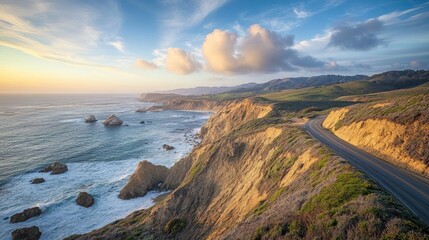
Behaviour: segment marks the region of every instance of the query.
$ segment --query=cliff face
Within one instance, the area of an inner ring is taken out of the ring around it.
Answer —
[[[322,125],[329,129],[340,138],[377,156],[393,163],[422,174],[429,177],[429,95],[421,95],[419,96],[401,98],[357,105],[333,111],[328,116]]]
[[[272,109],[271,105],[260,105],[248,99],[243,101],[229,103],[217,112],[206,124],[203,131],[204,141],[193,150],[191,154],[177,163],[171,170],[165,182],[167,187],[177,187],[164,200],[150,209],[135,212],[126,218],[115,222],[88,234],[70,237],[70,239],[277,239],[312,239],[316,238],[329,239],[335,238],[348,239],[378,239],[382,237],[426,237],[427,229],[406,210],[393,199],[343,160],[333,155],[298,127],[271,114]]]
[[[217,111],[222,108],[225,104],[225,102],[217,101],[203,100],[181,99],[173,99],[175,100],[170,100],[164,101],[162,106],[154,106],[148,109],[149,111],[164,110],[194,110],[213,111]]]

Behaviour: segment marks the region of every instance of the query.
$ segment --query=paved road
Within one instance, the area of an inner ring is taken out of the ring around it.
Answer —
[[[309,133],[313,137],[329,147],[338,155],[345,159],[358,168],[383,187],[404,204],[422,220],[429,226],[429,180],[426,179],[416,174],[393,165],[374,156],[342,140],[321,126],[325,117],[318,117],[306,123],[305,128]]]

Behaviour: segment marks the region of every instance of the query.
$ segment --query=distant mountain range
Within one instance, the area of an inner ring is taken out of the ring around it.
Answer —
[[[199,95],[216,94],[220,93],[233,91],[239,89],[243,89],[252,88],[260,84],[255,83],[251,82],[253,83],[248,83],[235,86],[233,86],[227,87],[229,86],[213,87],[202,86],[191,88],[184,88],[165,91],[159,92],[162,93],[170,94],[185,95]]]
[[[235,86],[227,87],[226,86],[220,87],[202,87],[188,88],[176,89],[167,91],[159,92],[160,93],[168,94],[187,95],[202,95],[215,94],[227,92],[233,92],[237,93],[244,92],[267,92],[278,91],[288,89],[295,89],[309,87],[316,87],[334,84],[337,83],[342,83],[359,80],[364,80],[368,79],[368,76],[364,75],[347,76],[337,75],[320,75],[322,76],[288,78],[276,79],[263,83],[248,83]]]

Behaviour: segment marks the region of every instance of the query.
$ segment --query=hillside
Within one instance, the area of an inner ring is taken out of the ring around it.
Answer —
[[[362,81],[355,81],[347,83],[330,85],[331,86],[299,89],[289,90],[261,95],[261,97],[277,101],[296,100],[333,100],[343,96],[358,95],[381,92],[415,87],[425,83],[429,82],[429,71],[420,71],[407,70],[403,71],[394,71],[373,75],[369,79]]]
[[[342,159],[334,155],[327,149],[314,140],[299,127],[299,122],[288,116],[304,109],[297,108],[286,116],[284,110],[278,113],[275,105],[265,103],[256,99],[228,102],[212,116],[202,130],[203,141],[189,156],[181,160],[173,166],[165,183],[165,188],[175,188],[166,198],[150,209],[138,211],[123,219],[87,234],[73,236],[68,239],[316,239],[411,239],[429,238],[428,229],[407,210],[370,180]]]
[[[329,129],[338,136],[346,141],[393,163],[429,177],[429,94],[421,95],[390,99],[370,103],[355,105],[337,110],[330,113],[324,122],[323,126]]]
[[[340,83],[343,83],[360,80],[364,80],[368,78],[368,76],[364,75],[347,76],[337,75],[319,75],[321,76],[303,77],[289,78],[277,79],[269,81],[265,83],[258,84],[252,87],[241,88],[230,92],[236,93],[251,92],[258,93],[278,91],[288,89],[295,89],[313,87],[318,87]]]
[[[160,93],[173,94],[183,95],[185,96],[192,95],[196,96],[200,95],[215,94],[227,92],[232,91],[239,89],[244,89],[251,88],[259,84],[255,83],[245,83],[247,84],[243,84],[235,86],[211,87],[205,87],[203,86],[191,88],[186,88],[176,89],[165,91],[160,92]]]

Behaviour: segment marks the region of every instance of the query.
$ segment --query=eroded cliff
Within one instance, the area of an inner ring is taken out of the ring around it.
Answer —
[[[88,234],[70,237],[70,239],[315,239],[378,239],[382,237],[392,237],[415,238],[428,237],[427,228],[392,198],[342,159],[334,155],[290,121],[272,113],[273,109],[271,105],[257,103],[249,98],[243,101],[231,102],[217,111],[202,129],[203,141],[190,155],[177,163],[171,170],[165,184],[175,188],[163,201],[148,209],[135,212],[126,218],[115,222]]]
[[[377,156],[391,162],[429,177],[429,94],[416,96],[400,98],[350,106],[331,112],[323,123],[324,127],[329,129],[340,138]]]

